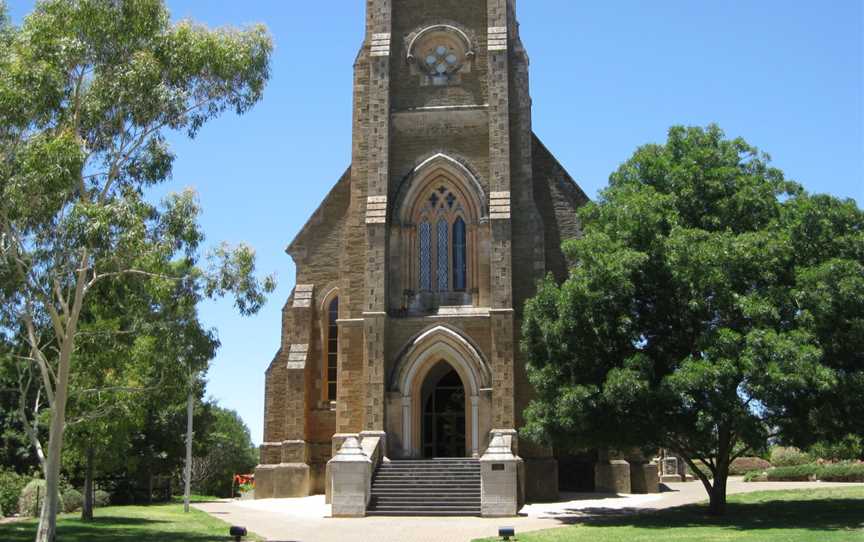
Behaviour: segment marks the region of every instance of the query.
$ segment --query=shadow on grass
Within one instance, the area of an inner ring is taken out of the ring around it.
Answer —
[[[214,496],[192,495],[190,497],[190,504],[198,504],[219,502],[224,499]],[[184,504],[184,496],[172,496],[170,503],[173,504]]]
[[[716,527],[746,531],[755,531],[765,529],[787,529],[821,531],[846,531],[862,529],[864,525],[864,499],[824,499],[797,501],[780,500],[755,503],[728,503],[726,516],[720,517],[709,516],[707,505],[690,505],[659,511],[649,511],[634,509],[616,509],[600,508],[572,510],[573,516],[556,518],[562,523],[569,525],[588,525],[600,527],[633,527],[647,529],[666,529],[704,527]]]
[[[215,542],[233,540],[233,538],[205,533],[169,532],[160,529],[160,525],[172,522],[155,519],[120,517],[96,518],[87,524],[77,521],[63,521],[58,524],[57,540],[65,542],[168,542]],[[0,525],[0,542],[31,542],[34,538],[37,525],[33,519],[25,522]]]

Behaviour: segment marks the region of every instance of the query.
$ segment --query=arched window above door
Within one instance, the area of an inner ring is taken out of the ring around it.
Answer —
[[[467,212],[458,195],[445,181],[424,192],[424,204],[417,207],[414,223],[418,224],[416,235],[416,259],[418,267],[416,286],[417,292],[432,292],[443,294],[454,292],[465,292],[468,287],[468,242],[466,220]]]
[[[443,154],[437,154],[418,165],[403,181],[394,198],[393,219],[398,227],[391,230],[390,271],[398,280],[392,282],[390,309],[395,312],[411,314],[422,314],[434,312],[442,307],[479,306],[484,298],[484,273],[488,273],[489,260],[479,249],[489,238],[488,199],[477,177],[462,162]]]

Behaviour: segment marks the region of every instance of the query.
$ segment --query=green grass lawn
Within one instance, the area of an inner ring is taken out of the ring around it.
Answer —
[[[517,532],[518,542],[569,542],[573,541],[610,542],[676,541],[717,542],[723,541],[796,542],[826,542],[853,541],[864,542],[864,487],[791,491],[773,491],[731,496],[726,517],[719,519],[708,517],[706,505],[689,506],[636,516],[607,518],[585,521],[563,528],[521,534]]]
[[[82,522],[79,514],[62,515],[58,520],[58,542],[207,542],[231,540],[227,535],[229,525],[204,513],[194,509],[185,515],[182,505],[171,504],[167,505],[107,507],[95,510],[95,521],[87,523]],[[33,542],[37,523],[36,519],[23,522],[0,525],[0,542]],[[263,540],[251,535],[247,540]]]

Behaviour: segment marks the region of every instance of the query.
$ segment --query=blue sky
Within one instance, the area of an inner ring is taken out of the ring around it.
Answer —
[[[669,125],[718,123],[731,136],[741,136],[772,155],[774,164],[809,190],[853,198],[864,205],[864,28],[864,2],[857,0],[806,1],[798,0],[653,0],[577,1],[571,0],[521,0],[518,5],[523,40],[531,56],[534,129],[590,196],[606,185],[610,173],[642,143],[663,141]],[[223,345],[210,371],[208,393],[226,407],[236,409],[248,424],[256,443],[262,439],[264,372],[279,345],[281,307],[294,285],[294,267],[284,249],[350,162],[352,64],[363,36],[365,1],[320,2],[257,0],[167,0],[173,16],[217,26],[265,23],[276,42],[272,79],[263,102],[244,117],[228,115],[208,125],[194,142],[173,137],[178,157],[169,190],[196,187],[204,210],[203,225],[210,241],[247,242],[257,249],[261,271],[278,273],[279,288],[260,315],[241,319],[226,300],[203,305],[202,318],[218,330]],[[28,0],[8,0],[13,19],[18,22],[35,4]]]

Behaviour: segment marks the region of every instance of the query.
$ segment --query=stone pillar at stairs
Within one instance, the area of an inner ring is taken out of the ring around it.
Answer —
[[[372,473],[372,462],[363,451],[358,436],[354,435],[347,438],[337,454],[328,464],[332,479],[332,516],[345,518],[352,517],[365,517],[370,497],[370,484]]]

